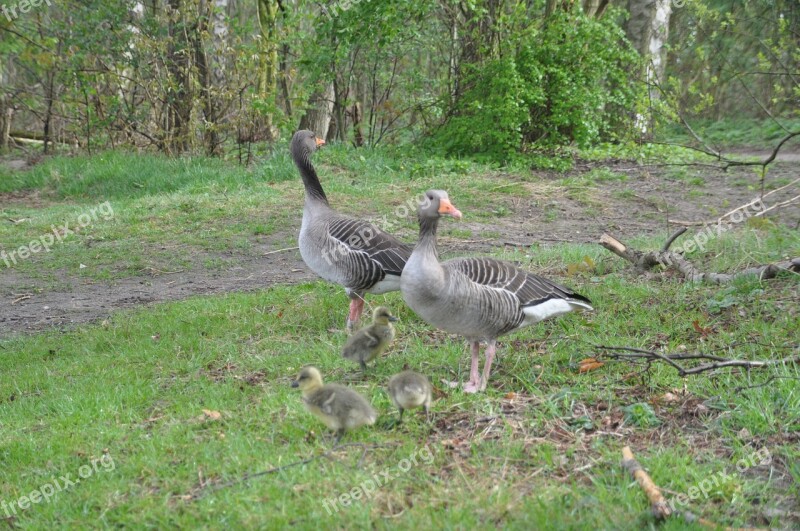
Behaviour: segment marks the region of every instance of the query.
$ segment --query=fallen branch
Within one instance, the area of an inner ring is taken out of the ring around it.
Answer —
[[[621,347],[598,345],[593,345],[596,349],[607,351],[607,353],[597,353],[595,357],[603,357],[613,360],[641,360],[649,364],[658,361],[665,362],[676,370],[680,376],[684,377],[718,369],[737,367],[749,369],[763,368],[776,365],[800,364],[800,354],[791,357],[767,360],[752,360],[730,359],[708,354],[698,353],[676,354],[661,354],[653,351],[631,347]],[[708,362],[690,367],[686,367],[677,362],[688,360],[704,360]],[[800,353],[800,348],[792,347],[797,348]]]
[[[731,282],[738,278],[748,275],[756,275],[762,280],[770,279],[776,277],[781,271],[800,272],[800,257],[775,263],[749,268],[733,274],[729,274],[710,272],[702,272],[680,254],[666,250],[679,236],[685,232],[685,227],[670,237],[661,251],[643,252],[629,247],[614,237],[604,233],[599,240],[599,244],[616,255],[632,263],[638,270],[645,271],[660,265],[678,272],[687,280],[694,282],[701,282],[705,281],[720,284]]]
[[[645,493],[651,505],[651,509],[656,518],[661,519],[665,518],[671,515],[671,511],[665,499],[658,488],[634,457],[632,451],[629,446],[625,446],[622,450],[623,458],[622,465],[638,483]]]
[[[699,517],[688,511],[673,512],[667,503],[659,488],[645,471],[635,458],[630,447],[626,445],[622,450],[623,457],[622,465],[631,475],[637,482],[645,493],[651,505],[651,511],[657,519],[664,519],[671,516],[680,516],[688,523],[696,523],[708,528],[729,531],[744,531],[739,528],[732,528],[719,525],[709,520]]]
[[[11,302],[11,305],[14,305],[25,300],[31,299],[33,297],[30,295],[24,295],[22,296],[21,296]]]

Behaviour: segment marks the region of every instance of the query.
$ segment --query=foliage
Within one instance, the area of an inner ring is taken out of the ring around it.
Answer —
[[[453,115],[434,137],[448,153],[479,153],[500,160],[509,159],[526,144],[542,149],[571,144],[584,147],[601,140],[618,140],[625,137],[630,129],[631,112],[642,95],[640,87],[629,74],[639,62],[638,56],[625,42],[621,31],[611,17],[596,19],[576,14],[560,13],[551,17],[541,29],[529,28],[517,35],[509,35],[512,45],[506,55],[465,67],[465,87],[463,95],[454,103]],[[608,46],[608,42],[616,42],[618,46]]]

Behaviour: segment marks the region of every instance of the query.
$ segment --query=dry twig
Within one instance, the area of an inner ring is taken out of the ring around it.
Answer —
[[[651,504],[651,509],[656,518],[661,519],[665,518],[671,515],[671,511],[659,489],[636,460],[629,446],[625,446],[622,450],[623,458],[622,465],[632,476],[642,488]]]
[[[661,354],[648,350],[631,347],[619,347],[599,345],[593,347],[609,353],[599,353],[595,356],[604,357],[614,360],[642,360],[649,364],[656,361],[662,361],[675,368],[680,376],[690,376],[717,369],[739,367],[748,369],[763,368],[776,365],[787,364],[800,364],[800,354],[791,357],[766,360],[750,360],[730,359],[712,355],[699,353],[675,354]],[[708,362],[686,368],[678,362],[687,360],[705,360]]]

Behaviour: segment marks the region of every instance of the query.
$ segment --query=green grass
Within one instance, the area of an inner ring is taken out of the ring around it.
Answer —
[[[789,437],[800,430],[800,395],[793,377],[800,376],[796,367],[777,367],[747,376],[728,373],[682,380],[668,367],[654,365],[648,378],[626,378],[632,367],[612,363],[593,373],[577,374],[575,362],[594,353],[590,343],[723,351],[732,356],[767,359],[779,353],[754,344],[781,346],[793,342],[800,318],[768,294],[799,290],[794,279],[782,279],[763,286],[752,280],[736,290],[737,303],[710,314],[706,302],[717,296],[717,289],[667,282],[655,284],[611,270],[595,281],[591,273],[569,280],[596,302],[595,315],[574,315],[518,333],[504,341],[490,391],[474,397],[443,387],[441,380],[463,379],[468,368],[464,343],[434,332],[416,319],[395,294],[370,300],[390,305],[401,316],[397,343],[364,378],[337,354],[345,335],[328,331],[342,320],[347,298],[335,287],[320,283],[270,289],[260,293],[196,299],[116,315],[102,324],[2,341],[0,358],[1,500],[12,501],[63,474],[77,475],[81,466],[106,454],[114,461],[114,470],[100,469],[78,485],[20,513],[14,523],[29,528],[71,525],[193,527],[222,522],[238,527],[262,524],[310,527],[322,520],[335,527],[398,524],[407,528],[432,522],[445,527],[485,526],[637,528],[649,521],[645,499],[618,467],[620,445],[630,443],[661,486],[680,494],[720,470],[733,477],[706,499],[693,502],[691,510],[730,526],[756,522],[763,502],[770,507],[800,494],[796,481],[787,490],[763,469],[737,474],[735,461],[766,445],[774,459],[796,463],[800,453]],[[292,376],[306,363],[318,365],[330,381],[347,381],[371,400],[383,415],[376,427],[351,432],[345,441],[381,445],[366,452],[355,446],[309,463],[190,499],[205,484],[213,485],[319,454],[332,445],[323,426],[303,410],[300,396],[288,387]],[[401,429],[385,427],[393,412],[382,386],[405,363],[428,374],[442,391],[434,406],[433,428],[413,413]],[[351,490],[384,469],[398,477],[369,498],[329,516],[320,501]],[[653,402],[659,427],[620,425],[623,406]],[[581,248],[554,251],[535,260],[544,264],[557,255],[570,260],[592,250]],[[658,405],[660,395],[685,386],[684,404]],[[399,462],[416,454],[421,460],[406,473],[398,473]],[[742,393],[734,389],[778,376],[772,384]],[[694,319],[716,331],[702,339],[691,324]],[[717,407],[696,414],[697,404],[713,402]],[[203,409],[222,413],[219,421],[205,417]]]

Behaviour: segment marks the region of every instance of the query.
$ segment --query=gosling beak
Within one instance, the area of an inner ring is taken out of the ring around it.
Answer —
[[[438,211],[440,214],[444,214],[449,215],[457,219],[462,219],[462,213],[456,208],[453,205],[449,200],[450,199],[442,198],[440,200],[440,205]]]
[[[394,316],[389,316],[388,319],[391,322],[395,322],[399,321],[399,318]]]
[[[299,386],[299,382],[297,381],[293,381],[291,385],[292,388],[298,388]]]
[[[325,140],[322,139],[318,137],[316,137],[316,142],[317,148],[326,144]]]

